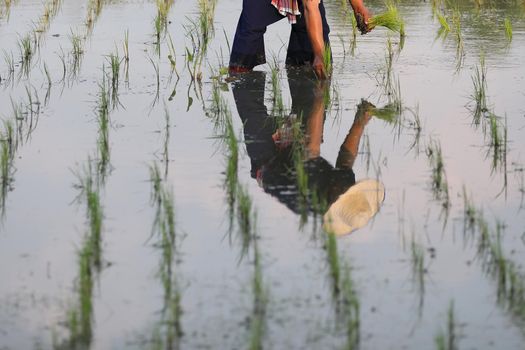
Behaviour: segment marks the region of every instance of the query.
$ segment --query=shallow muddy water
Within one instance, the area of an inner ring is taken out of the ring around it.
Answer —
[[[462,349],[523,349],[525,334],[525,154],[525,3],[518,1],[479,3],[460,0],[448,5],[438,2],[400,1],[397,6],[405,24],[406,38],[401,46],[399,34],[379,28],[354,40],[350,18],[341,1],[325,0],[333,58],[333,75],[329,84],[319,85],[308,70],[286,69],[284,64],[290,24],[283,20],[269,27],[265,36],[268,64],[257,67],[256,71],[230,80],[220,70],[226,65],[242,1],[218,0],[209,13],[209,43],[204,51],[203,28],[196,25],[205,13],[200,1],[176,0],[167,8],[166,29],[156,29],[157,4],[144,1],[56,2],[0,0],[0,104],[1,130],[0,349],[90,348],[95,349],[193,348],[236,349],[264,347],[270,349],[417,349],[438,348],[440,336]],[[362,228],[334,239],[322,228],[323,201],[334,199],[352,183],[374,178],[384,186],[385,199],[376,215]],[[360,145],[354,164],[339,153],[349,132]],[[484,70],[486,102],[476,116],[475,82]],[[451,27],[446,37],[437,37],[440,26],[436,13],[442,13]],[[374,14],[386,10],[382,1],[364,2]],[[119,75],[118,90],[112,89],[112,56]],[[506,37],[504,19],[512,24],[512,40]],[[283,142],[276,147],[272,138],[278,129]],[[32,48],[29,60],[22,49],[24,42]],[[364,99],[378,108],[367,110]],[[282,95],[282,109],[274,102]]]

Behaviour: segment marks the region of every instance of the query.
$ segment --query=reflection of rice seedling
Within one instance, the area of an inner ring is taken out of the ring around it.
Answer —
[[[346,335],[347,337],[345,349],[353,350],[358,348],[360,337],[360,304],[352,280],[349,266],[344,265],[341,283],[341,291],[343,314],[346,319]]]
[[[337,239],[335,234],[327,231],[325,242],[325,247],[327,254],[329,268],[332,285],[333,294],[338,295],[340,291],[340,265],[337,246]]]
[[[503,233],[505,226],[501,221],[497,220],[494,231],[491,230],[481,210],[474,207],[471,201],[467,201],[466,208],[468,209],[464,211],[464,222],[470,223],[475,217],[475,222],[473,230],[477,233],[477,249],[478,257],[484,270],[488,274],[496,281],[497,285],[498,304],[513,315],[513,320],[518,322],[521,326],[525,320],[525,278],[516,263],[510,259],[503,247],[502,242]]]
[[[0,179],[1,183],[0,200],[0,214],[2,218],[5,213],[5,203],[7,194],[11,189],[13,181],[14,169],[14,160],[16,144],[16,137],[12,120],[3,121],[4,130],[0,137]]]
[[[248,249],[253,237],[252,232],[253,227],[252,220],[252,201],[247,190],[241,185],[238,185],[237,190],[237,194],[236,198],[237,204],[237,218],[239,229],[241,236],[242,256],[244,256]]]
[[[175,48],[173,43],[172,38],[170,34],[168,34],[168,40],[169,38],[168,45],[168,49],[169,51],[168,58],[170,62],[172,72],[173,71],[174,71],[177,77],[177,81],[180,77],[179,74],[177,70],[176,63],[176,57]]]
[[[152,184],[151,193],[151,203],[155,208],[155,216],[152,229],[152,236],[157,237],[154,246],[161,250],[161,257],[159,263],[158,277],[163,287],[164,294],[162,311],[160,320],[156,327],[152,340],[156,347],[169,349],[174,348],[178,348],[179,341],[183,334],[181,320],[182,313],[181,302],[181,294],[177,280],[173,271],[177,250],[176,239],[177,235],[175,221],[173,191],[167,187],[165,180],[161,178],[159,166],[155,162],[150,168],[150,180]]]
[[[464,222],[464,233],[468,232],[474,233],[476,222],[476,218],[477,214],[476,209],[472,200],[468,195],[467,191],[465,186],[463,186],[463,199],[464,207],[463,211],[464,217],[463,224]]]
[[[152,103],[152,107],[155,105],[159,98],[160,94],[160,81],[159,64],[153,61],[154,60],[150,57],[148,57],[155,71],[156,79],[156,90],[155,97]]]
[[[4,78],[5,82],[6,80],[6,85],[13,81],[14,71],[15,71],[14,64],[14,59],[12,51],[8,53],[8,52],[4,50],[3,53],[5,65],[7,68],[7,78]]]
[[[455,319],[454,310],[454,304],[451,300],[448,310],[447,315],[447,326],[445,331],[441,330],[435,338],[436,350],[456,350],[458,349],[456,329],[457,327]]]
[[[60,344],[54,344],[55,348],[67,348],[88,347],[92,339],[93,311],[93,289],[94,281],[101,270],[102,266],[102,236],[103,220],[104,216],[99,193],[100,189],[94,182],[90,159],[88,159],[87,166],[83,169],[81,173],[77,173],[79,183],[75,186],[81,190],[77,198],[85,200],[86,206],[86,214],[88,221],[89,228],[87,233],[84,238],[78,257],[78,277],[76,281],[76,290],[78,294],[78,300],[68,310],[67,315],[66,326],[69,332],[68,339],[66,339]]]
[[[504,23],[505,35],[509,44],[512,40],[512,25],[509,19],[507,18],[505,18]]]
[[[417,155],[419,154],[420,146],[419,148],[420,143],[420,139],[423,127],[421,121],[419,109],[419,105],[415,105],[417,106],[413,109],[409,109],[413,117],[413,120],[410,120],[408,123],[409,128],[413,130],[414,134],[412,143],[409,147],[410,150],[414,149]]]
[[[65,81],[67,70],[65,56],[65,54],[61,47],[61,51],[60,53],[56,53],[60,60],[62,65],[62,76],[60,80],[60,82],[65,83]]]
[[[227,167],[226,172],[225,185],[227,193],[227,200],[230,217],[230,229],[232,226],[232,222],[235,205],[236,197],[237,199],[238,179],[238,142],[232,125],[231,116],[226,117],[226,138],[228,149]]]
[[[263,342],[265,327],[266,306],[268,301],[267,291],[265,289],[262,272],[261,259],[258,247],[257,240],[254,240],[253,248],[254,250],[254,270],[252,288],[254,298],[253,303],[253,309],[250,321],[251,325],[250,329],[249,350],[258,350],[263,349]],[[256,216],[254,213],[254,219]]]
[[[126,62],[129,62],[130,57],[129,50],[129,29],[124,32],[123,52],[124,57],[123,57]]]
[[[482,119],[488,111],[487,95],[486,93],[487,87],[487,83],[486,78],[487,72],[485,64],[484,55],[481,55],[480,60],[480,64],[475,69],[473,77],[472,75],[473,89],[473,93],[471,96],[471,98],[475,104],[475,107],[473,111],[474,123],[475,125],[479,125]]]
[[[371,17],[368,22],[368,28],[372,29],[376,27],[381,26],[385,27],[395,32],[399,32],[400,34],[404,35],[403,25],[403,21],[400,16],[398,12],[397,8],[393,2],[387,3],[387,11],[385,12]]]
[[[419,307],[421,312],[423,306],[425,289],[425,272],[426,274],[425,261],[424,248],[420,244],[416,242],[414,235],[413,234],[410,246],[411,255],[411,269],[413,282],[416,286],[419,297]]]
[[[453,10],[452,21],[455,36],[456,44],[456,73],[460,70],[462,66],[465,54],[464,53],[464,46],[461,31],[461,13],[458,6]]]

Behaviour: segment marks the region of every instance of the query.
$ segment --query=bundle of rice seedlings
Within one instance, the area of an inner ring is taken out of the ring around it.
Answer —
[[[403,21],[399,15],[397,8],[394,4],[390,3],[386,12],[373,16],[369,19],[367,27],[368,31],[378,26],[382,26],[387,28],[395,32],[401,33],[403,29],[403,35],[404,33],[404,25]]]

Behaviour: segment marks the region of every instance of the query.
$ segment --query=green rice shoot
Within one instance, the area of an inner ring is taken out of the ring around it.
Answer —
[[[404,26],[403,21],[400,16],[396,6],[391,3],[387,5],[387,11],[383,13],[373,16],[369,19],[368,24],[369,29],[371,29],[380,26],[385,27],[395,32],[401,33]]]
[[[507,18],[505,18],[504,22],[505,34],[507,39],[509,43],[512,41],[512,25],[509,19]]]

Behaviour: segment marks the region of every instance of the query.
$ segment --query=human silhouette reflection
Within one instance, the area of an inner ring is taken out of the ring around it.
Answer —
[[[255,178],[264,191],[275,197],[295,213],[304,214],[305,210],[319,214],[325,214],[326,210],[338,201],[342,194],[353,193],[349,189],[356,184],[355,174],[352,168],[358,152],[359,143],[366,126],[372,115],[373,105],[363,100],[359,105],[353,123],[341,146],[334,166],[320,155],[320,148],[323,138],[323,128],[326,115],[324,92],[328,89],[327,83],[319,82],[311,71],[300,67],[289,67],[287,73],[292,103],[290,116],[285,117],[284,121],[269,115],[264,102],[265,84],[265,73],[256,71],[245,74],[233,84],[233,93],[239,115],[243,123],[247,152],[251,161],[251,177]],[[294,139],[293,127],[294,119],[299,123],[301,131],[301,155],[307,177],[308,195],[306,208],[301,198],[295,168],[297,153],[295,148],[299,144]],[[369,210],[363,206],[368,198],[356,198],[354,194],[349,200],[362,202],[357,206],[358,214],[363,210]],[[343,227],[340,234],[347,233],[358,227]],[[383,199],[379,196],[376,201],[376,206],[368,219],[374,215],[377,210],[377,203]],[[346,213],[342,216],[355,216],[354,213]],[[378,189],[374,188],[376,194]]]

